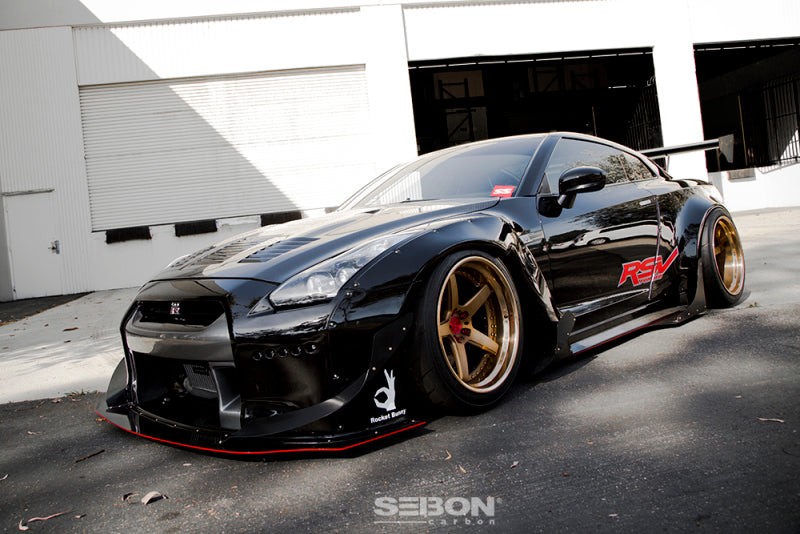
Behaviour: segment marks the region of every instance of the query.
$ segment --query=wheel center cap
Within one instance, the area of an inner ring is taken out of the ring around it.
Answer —
[[[454,336],[457,336],[461,334],[462,325],[461,321],[457,315],[458,314],[454,314],[451,318],[449,325],[451,331]]]
[[[452,334],[458,343],[464,343],[467,337],[471,335],[470,320],[469,312],[463,311],[454,311],[449,322],[449,327]]]

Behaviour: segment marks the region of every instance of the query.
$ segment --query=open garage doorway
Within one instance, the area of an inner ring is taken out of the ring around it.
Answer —
[[[521,134],[554,131],[570,131],[600,136],[639,149],[663,146],[651,49],[638,49],[567,54],[465,58],[409,63],[418,148],[421,153],[476,140]]]
[[[695,61],[705,138],[712,138],[734,134],[734,161],[718,160],[713,152],[707,154],[709,171],[722,171],[760,167],[775,167],[800,163],[800,39],[790,40],[731,43],[699,45],[695,47]]]

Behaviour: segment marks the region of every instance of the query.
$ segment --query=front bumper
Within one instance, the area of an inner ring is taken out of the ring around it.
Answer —
[[[123,321],[122,334],[126,357],[114,372],[105,398],[99,402],[97,413],[119,428],[154,440],[201,450],[237,454],[261,454],[286,451],[341,451],[425,424],[411,414],[411,385],[405,375],[400,349],[411,326],[411,316],[386,316],[373,320],[358,319],[357,324],[331,320],[342,316],[335,303],[250,317],[248,304],[269,291],[268,284],[251,281],[186,281],[153,282],[144,287]]]
[[[221,429],[194,427],[159,417],[142,409],[133,402],[115,403],[125,398],[125,360],[119,364],[109,385],[109,393],[99,401],[96,411],[102,418],[117,427],[136,435],[164,443],[203,451],[239,455],[260,455],[289,452],[335,452],[344,451],[423,426],[425,422],[403,414],[388,424],[376,426],[366,426],[362,430],[336,433],[306,433],[289,430],[281,432],[280,427],[292,425],[286,420],[283,425],[270,425],[270,421],[260,421],[259,427],[275,433],[253,435],[253,432],[236,433]],[[322,411],[318,414],[324,418]]]

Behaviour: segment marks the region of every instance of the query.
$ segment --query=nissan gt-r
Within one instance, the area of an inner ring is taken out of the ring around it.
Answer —
[[[156,440],[206,450],[248,455],[289,450],[341,450],[420,426],[432,412],[474,412],[498,404],[522,368],[534,374],[558,359],[570,357],[649,325],[681,323],[712,306],[732,306],[743,296],[746,266],[737,229],[716,188],[700,180],[674,179],[647,157],[623,146],[586,135],[555,133],[487,140],[433,152],[382,174],[329,215],[263,227],[174,261],[142,287],[121,323],[124,354],[97,412],[121,428]]]

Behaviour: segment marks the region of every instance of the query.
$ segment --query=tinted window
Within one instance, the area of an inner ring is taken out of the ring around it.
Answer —
[[[625,154],[618,150],[603,144],[580,140],[565,138],[561,138],[551,156],[545,171],[545,179],[550,188],[550,192],[558,192],[558,180],[562,173],[573,168],[584,166],[600,168],[605,171],[608,184],[628,182],[628,176],[624,168]]]
[[[644,180],[652,178],[654,175],[650,169],[639,159],[632,154],[622,153],[621,155],[623,159],[625,170],[629,180],[632,181]]]
[[[525,137],[517,139],[505,139],[458,147],[426,155],[385,175],[366,187],[343,205],[343,207],[370,207],[402,202],[456,198],[491,198],[493,194],[497,196],[509,196],[515,192],[521,183],[530,162],[543,137]],[[496,188],[504,186],[504,195],[498,195]]]

